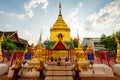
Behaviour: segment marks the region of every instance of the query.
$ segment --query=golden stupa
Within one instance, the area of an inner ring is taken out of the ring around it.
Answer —
[[[43,60],[42,51],[43,47],[42,46],[42,38],[41,40],[42,36],[41,35],[43,34],[40,34],[40,38],[38,43],[35,48],[35,53],[32,58],[32,60],[42,61]]]
[[[50,40],[53,41],[57,41],[58,39],[58,35],[61,33],[63,36],[63,41],[70,41],[70,29],[65,22],[62,17],[61,10],[61,2],[59,5],[59,13],[58,18],[55,23],[50,30]]]
[[[39,60],[39,57],[41,57],[41,55],[45,57],[44,58],[49,60],[52,57],[56,58],[61,57],[68,57],[68,59],[72,61],[77,54],[78,58],[77,56],[78,60],[86,60],[86,58],[84,54],[84,52],[80,45],[80,43],[78,40],[78,48],[75,48],[72,39],[71,41],[70,33],[70,29],[67,25],[63,19],[61,12],[61,2],[59,5],[59,13],[58,17],[56,21],[50,29],[50,39],[46,41],[46,46],[45,44],[44,49],[41,42],[41,41],[38,43],[36,48],[34,56],[34,60]],[[41,39],[41,36],[40,37]]]

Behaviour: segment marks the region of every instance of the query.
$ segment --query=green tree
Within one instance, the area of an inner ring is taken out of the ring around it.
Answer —
[[[116,35],[119,40],[120,43],[120,31],[119,31],[115,33],[117,34]]]
[[[14,42],[9,40],[5,37],[4,36],[3,41],[1,45],[2,45],[2,50],[17,50],[18,49],[16,45],[15,46]]]
[[[117,44],[116,44],[114,35],[106,36],[104,33],[102,36],[101,34],[100,43],[103,44],[105,48],[109,51],[117,51]],[[117,33],[116,31],[116,35],[120,41],[120,31],[118,31]]]
[[[73,39],[73,44],[76,49],[78,46],[78,39],[76,38]]]

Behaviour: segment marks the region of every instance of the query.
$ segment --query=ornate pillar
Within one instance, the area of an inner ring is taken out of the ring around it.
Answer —
[[[116,61],[119,62],[120,62],[120,44],[118,42],[117,47],[117,52]]]
[[[116,37],[116,33],[114,36],[115,36],[115,40],[117,44],[117,51],[116,62],[120,62],[120,46],[118,38]]]
[[[1,62],[3,58],[2,55],[2,51],[1,44],[3,40],[4,34],[3,32],[2,35],[0,38],[0,60]]]
[[[0,39],[0,61],[2,61],[3,57],[2,59],[2,54],[1,43],[2,43]]]

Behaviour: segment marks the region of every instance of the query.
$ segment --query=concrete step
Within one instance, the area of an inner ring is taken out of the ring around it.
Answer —
[[[46,66],[46,69],[49,70],[71,70],[74,69],[70,66]]]
[[[73,73],[72,71],[47,71],[45,75],[52,75],[50,76],[59,75],[62,76],[60,75],[66,76],[71,75],[72,77]]]
[[[47,76],[46,75],[45,80],[73,80],[73,76]]]

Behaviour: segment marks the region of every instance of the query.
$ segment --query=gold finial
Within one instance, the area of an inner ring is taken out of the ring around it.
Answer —
[[[41,31],[39,41],[42,41],[42,28]]]
[[[78,28],[77,31],[77,38],[79,42],[80,40],[78,32]]]
[[[62,16],[61,11],[61,2],[60,0],[59,7],[59,16]]]

